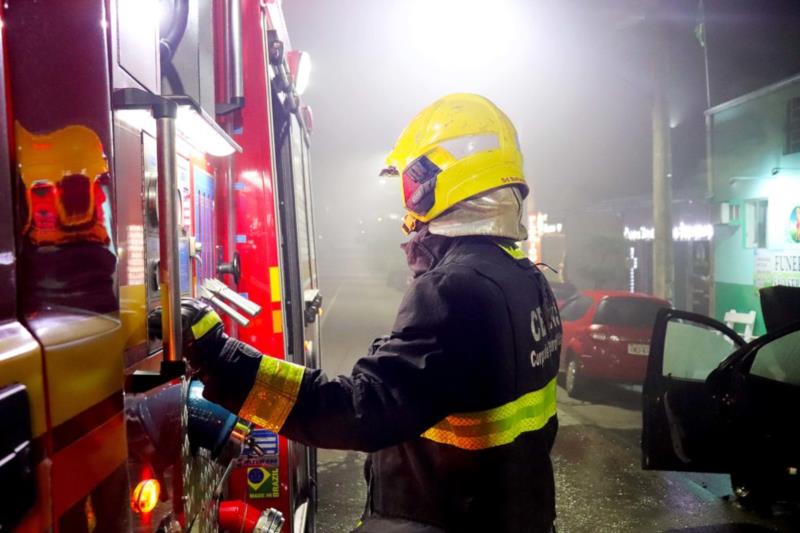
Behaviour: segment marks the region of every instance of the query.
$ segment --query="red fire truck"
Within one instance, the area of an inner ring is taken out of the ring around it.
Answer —
[[[86,532],[115,531],[314,531],[316,457],[314,451],[265,431],[208,402],[181,353],[181,327],[175,317],[182,297],[205,297],[221,312],[228,332],[274,356],[311,366],[319,364],[319,293],[316,274],[309,151],[312,114],[300,97],[308,78],[309,56],[291,46],[280,0],[7,0],[3,5],[0,101],[0,206],[0,530]],[[146,317],[157,305],[162,307],[164,343],[148,336]]]

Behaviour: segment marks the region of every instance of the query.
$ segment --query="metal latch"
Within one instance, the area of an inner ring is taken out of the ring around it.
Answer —
[[[223,275],[228,274],[232,275],[235,284],[238,285],[241,279],[241,261],[238,252],[234,252],[231,261],[227,263],[220,263],[217,267],[217,274]]]
[[[313,323],[319,314],[322,304],[322,296],[320,293],[319,289],[308,289],[304,291],[304,301],[305,305],[304,312],[304,317],[305,325],[307,326]]]

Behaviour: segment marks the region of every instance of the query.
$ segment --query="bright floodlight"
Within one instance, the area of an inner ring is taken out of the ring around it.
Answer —
[[[408,42],[412,43],[418,48],[417,52],[436,61],[440,65],[457,69],[474,67],[478,64],[504,57],[511,52],[511,48],[516,35],[519,22],[515,12],[512,0],[494,0],[490,2],[483,0],[410,0],[406,12],[409,19],[404,30],[410,34]]]

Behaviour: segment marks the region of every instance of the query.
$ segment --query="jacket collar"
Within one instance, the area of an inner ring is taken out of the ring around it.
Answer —
[[[446,257],[467,254],[477,254],[480,258],[498,252],[502,255],[507,255],[523,268],[527,268],[530,264],[518,248],[513,240],[487,236],[476,236],[448,237],[436,234],[430,233],[427,226],[423,226],[420,230],[414,233],[410,240],[400,245],[406,254],[407,262],[415,278],[424,273],[443,263]]]
[[[412,272],[414,277],[416,277],[430,270],[440,263],[453,244],[458,239],[434,234],[430,233],[427,226],[424,226],[412,236],[410,240],[400,246],[405,252],[408,264]]]

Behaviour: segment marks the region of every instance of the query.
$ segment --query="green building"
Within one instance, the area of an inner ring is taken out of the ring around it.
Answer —
[[[710,162],[709,187],[715,224],[713,281],[714,315],[721,320],[726,311],[733,309],[740,312],[757,311],[757,319],[754,334],[759,335],[765,332],[757,291],[760,287],[779,284],[800,286],[800,75],[713,107],[707,112]]]

